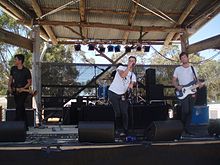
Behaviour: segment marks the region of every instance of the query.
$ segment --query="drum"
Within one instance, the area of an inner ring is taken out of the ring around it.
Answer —
[[[98,98],[101,99],[107,99],[108,97],[108,90],[109,86],[104,85],[100,85],[98,88]]]

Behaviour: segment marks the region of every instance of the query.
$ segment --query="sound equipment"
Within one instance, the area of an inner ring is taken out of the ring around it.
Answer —
[[[130,105],[128,111],[129,119],[129,128],[132,128],[132,122],[130,121],[133,121],[133,127],[135,129],[143,129],[143,130],[149,126],[153,121],[162,121],[167,119],[168,117],[168,108],[166,105],[152,104],[150,105],[135,105],[134,104],[132,108]],[[133,120],[132,119],[132,114],[131,116],[132,110],[133,107]]]
[[[212,135],[220,135],[220,119],[212,119],[209,121],[208,132],[211,136]]]
[[[79,114],[83,105],[84,106],[87,104],[84,102],[72,102],[71,105],[71,107],[64,107],[63,110],[63,124],[67,125],[71,124],[70,125],[74,124],[72,125],[78,125],[78,122],[80,118],[79,119]]]
[[[58,108],[56,107],[62,108],[64,104],[64,99],[60,97],[42,97],[43,101],[44,108],[51,108],[55,107]]]
[[[0,142],[24,142],[26,138],[26,127],[24,122],[22,121],[9,121],[5,122],[0,122]]]
[[[153,100],[159,100],[163,101],[164,99],[164,86],[161,84],[149,84],[151,85],[147,85],[146,88],[146,96],[148,101]]]
[[[155,85],[156,83],[156,70],[152,68],[148,68],[147,70],[146,68],[146,72],[145,77],[146,75],[145,80],[146,86],[149,85]]]
[[[206,105],[207,105],[207,87],[205,86],[201,87],[203,88],[198,88],[197,91],[196,96],[196,100],[195,105],[201,105],[199,106]]]
[[[84,121],[114,121],[114,113],[113,109],[111,105],[100,105],[92,106],[94,105],[90,105],[86,106],[82,106],[81,108],[81,111],[79,111],[79,120]]]
[[[177,120],[168,120],[164,121],[153,121],[150,126],[146,129],[146,131],[145,135],[148,140],[157,141],[163,141],[179,139],[183,130],[183,125],[181,121]]]
[[[192,118],[191,125],[208,125],[209,121],[209,107],[207,106],[194,106],[192,110]]]
[[[25,113],[26,113],[27,118],[27,122],[28,126],[34,126],[35,120],[35,109],[26,109]],[[6,109],[6,121],[15,121],[16,114],[16,110],[14,109]]]
[[[108,121],[80,121],[79,124],[78,128],[79,140],[81,142],[106,142],[106,143],[110,142],[114,142],[114,122]]]
[[[14,96],[12,95],[8,95],[7,98],[7,109],[15,109],[15,105]],[[30,95],[28,95],[25,101],[25,108],[31,109],[32,107],[32,96]]]

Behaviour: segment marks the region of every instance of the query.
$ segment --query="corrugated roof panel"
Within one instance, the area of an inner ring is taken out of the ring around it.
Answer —
[[[86,0],[86,11],[85,9],[86,22],[90,23],[100,23],[114,25],[128,25],[128,20],[133,4],[136,4],[130,0],[119,0],[115,1],[109,0]],[[159,12],[154,9],[155,8],[161,11],[173,19],[173,20],[178,21],[180,16],[190,3],[190,0],[148,0],[140,0],[140,4],[146,7],[159,13]],[[153,26],[157,27],[160,26],[171,27],[175,26],[168,20],[164,20],[142,7],[138,5],[138,10],[133,23],[131,24],[134,26]],[[79,2],[69,5],[65,8],[53,14],[49,15],[45,17],[47,21],[64,21],[69,22],[73,21],[80,22],[79,3]],[[117,39],[124,40],[123,35],[126,31],[121,30],[106,28],[88,27],[88,37],[96,39]],[[216,0],[199,0],[196,6],[187,17],[183,25],[191,23],[191,20],[197,20],[197,17],[205,12],[209,9],[210,11],[210,5],[215,2],[219,6],[219,2]],[[43,12],[43,14],[47,13],[61,6],[71,2],[71,0],[37,0],[37,1]],[[63,38],[71,37],[76,39],[80,38],[78,35],[65,28],[65,24],[60,24],[58,27],[51,25],[53,29],[55,34],[58,38],[63,36]],[[143,37],[143,39],[161,40],[165,40],[168,33],[166,32],[158,32],[152,31]],[[30,10],[34,13],[30,0],[20,0],[22,6],[26,9]],[[133,31],[129,33],[129,39],[138,39],[140,35],[138,31],[136,32]],[[200,24],[191,24],[195,29],[199,29],[203,24],[210,19],[202,19]],[[72,27],[75,31],[79,32],[79,27]],[[211,10],[209,13],[211,14]],[[213,13],[216,14],[217,12]]]
[[[80,22],[80,17],[79,13],[74,12],[74,14],[69,11],[62,11],[46,16],[46,19],[53,21],[64,21],[68,22],[73,21]]]
[[[53,27],[53,31],[56,35],[57,33],[57,38],[69,38],[73,39],[76,38],[80,38],[81,40],[81,36],[80,36],[73,32],[69,29],[63,26],[55,26]],[[79,28],[77,27],[71,27],[73,30],[79,33],[80,33]]]
[[[122,35],[123,35],[123,31],[112,29],[96,28],[89,28],[89,35],[88,37],[92,39],[98,38],[99,39],[121,39]]]
[[[87,22],[97,22],[109,24],[127,24],[127,19],[126,15],[116,15],[104,14],[100,15],[100,14],[91,13],[90,15],[87,15]]]

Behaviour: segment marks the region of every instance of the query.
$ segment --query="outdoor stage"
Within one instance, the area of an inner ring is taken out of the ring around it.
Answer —
[[[172,164],[185,165],[205,164],[216,165],[220,163],[220,138],[212,136],[182,136],[180,140],[164,141],[150,141],[146,139],[137,139],[131,142],[126,142],[118,138],[115,139],[115,142],[109,143],[101,143],[79,142],[78,139],[78,128],[73,125],[47,125],[47,126],[36,128],[30,127],[26,137],[25,142],[0,142],[0,165],[10,165],[14,164],[21,165],[62,165],[70,165],[74,164],[81,165],[98,165],[102,164],[109,165],[124,164],[128,165],[133,164],[142,165],[154,165],[159,164],[168,165]]]

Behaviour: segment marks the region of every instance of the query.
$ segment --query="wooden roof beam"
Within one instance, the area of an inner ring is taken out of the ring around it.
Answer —
[[[7,0],[1,0],[0,3],[1,4],[8,10],[12,12],[11,13],[17,17],[19,19],[24,19],[25,18],[22,12],[20,11]]]
[[[185,28],[173,27],[157,26],[147,26],[149,27],[143,26],[131,26],[133,27],[126,25],[113,24],[95,23],[96,22],[91,23],[85,22],[87,23],[73,22],[75,21],[70,22],[60,21],[53,21],[41,20],[37,20],[39,21],[35,21],[34,24],[42,25],[59,26],[80,26],[84,27],[101,28],[106,28],[122,30],[127,31],[133,31],[140,32],[142,29],[142,32],[156,31],[161,32],[177,32],[175,33],[185,32]]]
[[[116,39],[105,39],[107,40],[99,39],[95,39],[95,41],[91,43],[100,44],[124,44],[124,40]],[[59,45],[60,44],[66,44],[64,45],[71,44],[89,44],[92,42],[86,41],[74,40],[70,38],[68,39],[62,39],[64,38],[58,40]],[[142,44],[145,45],[143,44],[150,45],[162,45],[164,44],[164,40],[142,40]],[[138,42],[137,38],[136,40],[128,40],[128,43],[131,44]],[[179,44],[179,42],[174,42],[175,44]]]
[[[220,49],[220,35],[219,35],[212,37],[198,42],[190,45],[187,47],[187,51],[189,54],[198,52],[203,50],[210,49]]]
[[[198,0],[191,0],[189,5],[187,7],[183,12],[179,18],[179,20],[177,21],[177,25],[174,26],[174,27],[178,27],[176,26],[178,25],[181,25],[187,17],[197,4],[198,2]],[[165,40],[164,45],[169,45],[170,42],[173,38],[175,34],[175,32],[172,32],[168,34]]]
[[[10,15],[15,19],[16,19],[19,24],[22,24],[27,26],[31,28],[32,26],[33,25],[31,20],[25,16],[24,16],[22,12],[21,12],[11,4],[7,1],[3,0],[4,1],[0,1],[0,6],[1,4],[4,11],[5,13],[6,11],[6,14]],[[49,38],[41,28],[40,33],[41,37],[45,40],[49,40]]]
[[[80,21],[84,23],[85,21],[86,23],[86,14],[85,7],[86,9],[86,4],[85,0],[80,0],[79,5],[80,19]],[[87,31],[85,28],[81,27],[78,28],[80,28],[80,32],[81,34],[82,40],[86,38],[84,37],[82,36],[86,36],[85,35]]]
[[[51,27],[47,25],[43,25],[43,27],[50,38],[52,42],[52,44],[57,45],[55,44],[59,44],[58,43],[56,36],[54,34],[54,32],[53,32]],[[36,0],[31,0],[32,4],[31,2],[33,8],[35,12],[38,17],[42,16],[42,14],[41,9]]]
[[[136,3],[132,3],[132,8],[128,18],[128,26],[132,26],[134,22],[136,14],[137,14],[138,5]],[[123,38],[126,42],[128,38],[129,36],[130,31],[129,33],[129,31],[125,31],[123,35]],[[139,3],[140,1],[141,0],[137,0],[135,1]]]
[[[68,26],[63,26],[68,29],[75,34],[76,34],[82,38],[82,40],[86,37],[84,36],[80,33],[76,31],[70,27]]]
[[[103,9],[99,8],[87,8],[85,9],[87,14],[93,13],[96,14],[103,14],[120,15],[129,15],[130,13],[129,11],[125,11],[127,10],[122,8],[120,10],[108,8]],[[144,16],[150,16],[155,15],[150,12],[146,11],[137,11],[137,14],[135,15],[141,16],[139,15]],[[174,11],[171,11],[167,12],[163,12],[168,16],[172,17],[180,16],[178,15],[182,14],[177,11],[176,12]],[[75,13],[79,12],[78,9],[74,8],[73,9],[70,5],[70,7],[62,9],[62,11],[69,12],[77,12]],[[48,7],[44,7],[40,8],[46,13],[51,11],[55,9],[56,8]],[[190,16],[193,16],[193,14],[190,14]],[[28,9],[31,10],[32,10],[32,8]]]
[[[13,45],[27,49],[31,51],[33,51],[33,44],[31,40],[16,34],[5,30],[1,28],[0,29],[0,41]]]

